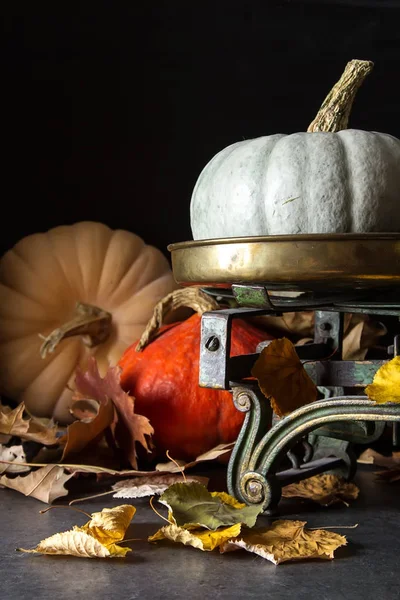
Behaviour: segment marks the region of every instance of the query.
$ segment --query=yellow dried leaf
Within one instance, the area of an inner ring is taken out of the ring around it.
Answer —
[[[283,562],[294,560],[313,559],[332,559],[337,548],[347,543],[346,538],[336,533],[323,530],[317,530],[313,531],[305,529],[306,522],[285,520],[277,520],[269,527],[249,530],[239,538],[229,540],[220,547],[221,553],[233,550],[243,549],[263,557],[277,565]]]
[[[374,377],[373,383],[368,385],[365,389],[365,392],[370,399],[380,404],[390,402],[400,402],[400,356],[396,356],[379,368]]]
[[[269,345],[262,350],[252,370],[252,375],[258,380],[259,386],[263,394],[270,399],[273,410],[279,417],[289,414],[294,410],[317,399],[317,388],[305,370],[292,343],[286,338],[281,338],[272,341]]]
[[[219,498],[223,503],[233,507],[234,508],[241,509],[246,507],[246,504],[242,503],[240,503],[237,499],[225,492],[211,492],[211,496]]]
[[[159,541],[164,539],[192,546],[203,551],[212,551],[231,538],[239,535],[241,530],[241,524],[239,523],[228,527],[222,528],[212,531],[204,529],[188,529],[172,524],[163,527],[153,535],[148,538],[149,542]]]
[[[28,553],[39,553],[49,555],[69,555],[86,558],[124,557],[131,549],[127,547],[121,547],[114,544],[107,547],[99,542],[97,539],[82,531],[75,530],[65,532],[56,534],[44,540],[34,549],[25,549],[19,548],[18,551]]]
[[[291,498],[296,497],[310,499],[324,506],[328,506],[335,503],[340,502],[347,504],[347,500],[353,500],[357,498],[359,493],[359,488],[353,483],[346,482],[343,478],[332,474],[320,474],[290,485],[283,487],[282,492],[282,496],[286,498]]]
[[[40,553],[50,555],[70,555],[87,558],[124,557],[131,548],[118,546],[116,542],[121,542],[136,510],[132,505],[122,505],[112,508],[105,508],[101,512],[93,513],[91,520],[81,527],[74,526],[73,530],[56,534],[40,542],[36,548],[28,550],[19,547],[18,551],[29,553]]]
[[[92,513],[92,519],[80,528],[75,528],[76,531],[82,531],[90,535],[106,546],[119,542],[124,538],[127,529],[136,511],[135,507],[131,505],[122,505],[112,508],[105,508],[100,512]]]

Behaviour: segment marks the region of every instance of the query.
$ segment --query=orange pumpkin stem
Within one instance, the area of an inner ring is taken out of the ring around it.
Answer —
[[[173,291],[156,304],[152,317],[148,323],[136,347],[136,351],[140,351],[144,349],[157,334],[167,314],[181,307],[187,307],[193,309],[197,314],[201,315],[205,312],[220,309],[218,302],[204,292],[197,288],[184,288]]]
[[[359,88],[368,74],[373,70],[374,63],[370,61],[359,60],[355,59],[348,62],[341,77],[329,93],[322,104],[315,118],[307,129],[308,132],[336,132],[348,128],[348,123],[350,114],[354,99]]]
[[[44,341],[40,349],[41,358],[46,358],[47,354],[54,352],[60,342],[66,338],[79,335],[85,345],[92,347],[105,341],[109,336],[111,332],[111,314],[95,306],[78,302],[75,308],[75,314],[72,319],[60,327],[55,329],[47,336],[40,336]]]

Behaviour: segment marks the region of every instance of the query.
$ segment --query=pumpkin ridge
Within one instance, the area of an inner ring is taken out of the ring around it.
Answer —
[[[23,267],[30,271],[33,276],[37,278],[37,276],[33,267],[29,262],[25,256],[15,247],[6,252],[8,257],[13,257],[22,263]],[[15,287],[8,283],[3,286],[27,298],[33,302],[40,305],[40,302],[34,297],[30,295],[25,291],[23,293]],[[43,280],[45,284],[47,280]],[[1,270],[0,275],[1,277]]]
[[[340,144],[341,150],[343,154],[343,163],[345,171],[345,175],[344,180],[346,188],[345,198],[343,204],[345,208],[347,215],[346,231],[352,232],[354,226],[353,203],[350,201],[354,194],[354,183],[352,175],[352,171],[349,167],[349,162],[350,160],[348,151],[345,140],[345,136],[337,135],[336,138],[340,140]]]
[[[71,294],[71,295],[75,295],[75,291],[72,285],[71,281],[68,277],[63,265],[58,255],[59,253],[56,245],[54,242],[53,236],[49,231],[49,235],[47,235],[48,244],[49,244],[52,250],[52,255],[59,266],[60,270],[64,277],[65,283]]]

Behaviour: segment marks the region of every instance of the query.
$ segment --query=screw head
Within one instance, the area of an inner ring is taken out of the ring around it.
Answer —
[[[220,346],[220,342],[217,336],[213,335],[207,339],[207,340],[205,344],[206,349],[212,352],[215,352]]]

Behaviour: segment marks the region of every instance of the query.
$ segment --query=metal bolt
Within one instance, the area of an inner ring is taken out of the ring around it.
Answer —
[[[262,494],[262,487],[261,483],[255,480],[250,480],[248,483],[247,487],[247,491],[250,497],[255,498],[259,498]]]
[[[219,347],[220,346],[220,342],[217,336],[213,335],[208,338],[208,339],[205,344],[206,349],[210,351],[211,352],[215,352]]]

